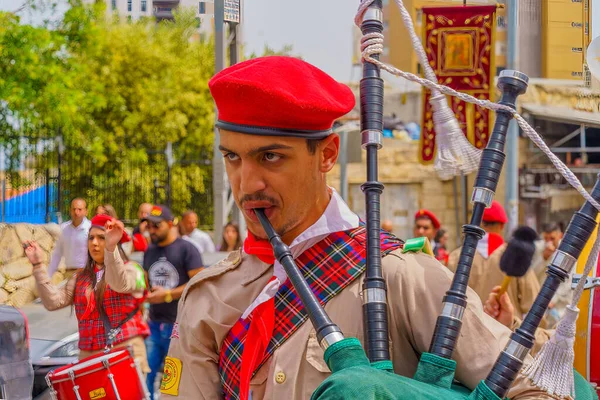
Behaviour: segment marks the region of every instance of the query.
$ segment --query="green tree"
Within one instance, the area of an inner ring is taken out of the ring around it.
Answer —
[[[160,176],[165,181],[167,164],[164,152],[169,142],[173,143],[175,163],[172,173],[171,196],[174,212],[183,212],[191,203],[193,198],[206,193],[211,171],[203,162],[211,152],[213,137],[213,104],[207,84],[214,71],[213,42],[196,37],[196,21],[192,13],[185,12],[177,14],[174,22],[165,21],[158,24],[150,19],[127,24],[117,19],[106,20],[104,5],[98,4],[91,8],[75,6],[66,15],[62,28],[75,62],[86,67],[86,72],[79,75],[79,84],[95,101],[87,109],[88,121],[84,130],[71,136],[65,146],[73,151],[72,164],[91,162],[96,175],[90,177],[82,171],[69,177],[69,183],[74,189],[70,196],[82,194],[101,202],[126,203],[119,212],[127,219],[135,218],[135,211],[140,201],[153,201],[154,180]],[[212,214],[207,202],[203,201],[204,210],[199,210],[205,222]],[[77,188],[85,188],[88,193],[76,193]],[[158,201],[166,201],[164,193]],[[84,145],[78,145],[83,139]]]
[[[35,27],[21,24],[16,16],[8,13],[0,13],[0,142],[9,154],[15,183],[20,175],[18,171],[23,162],[22,152],[43,153],[34,166],[40,169],[55,168],[59,159],[57,142],[59,136],[64,146],[60,161],[62,180],[63,212],[71,197],[84,196],[92,205],[109,202],[115,206],[121,218],[134,220],[138,204],[143,201],[154,201],[154,180],[166,181],[167,162],[164,152],[169,142],[173,144],[175,163],[172,169],[171,196],[174,212],[181,212],[195,204],[204,224],[212,224],[210,189],[211,168],[205,162],[212,154],[214,108],[207,84],[214,71],[213,42],[196,35],[197,22],[192,13],[184,12],[177,14],[174,22],[157,23],[150,18],[132,23],[108,17],[103,2],[85,6],[76,0],[71,0],[71,7],[58,25]],[[166,201],[164,190],[158,190],[158,202]],[[28,146],[24,146],[23,136],[27,137]]]

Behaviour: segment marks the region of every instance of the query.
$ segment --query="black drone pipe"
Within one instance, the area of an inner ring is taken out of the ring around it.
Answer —
[[[384,187],[378,180],[378,150],[382,147],[384,83],[380,76],[380,70],[378,66],[369,62],[363,62],[363,76],[360,82],[360,98],[361,120],[362,146],[366,149],[367,179],[361,188],[365,195],[366,207],[366,227],[367,233],[366,256],[366,271],[362,290],[365,345],[368,358],[372,362],[390,360],[386,291],[386,283],[384,279],[382,270],[380,236],[380,197]],[[362,35],[373,33],[383,34],[382,0],[375,0],[365,12],[361,26]],[[378,59],[379,55],[372,55],[373,59]]]
[[[444,358],[451,359],[462,325],[462,318],[467,302],[466,292],[471,269],[478,241],[484,236],[485,231],[480,227],[484,210],[491,205],[496,189],[505,158],[504,150],[507,130],[513,114],[502,110],[497,112],[496,120],[490,140],[483,152],[472,195],[473,211],[470,223],[463,226],[463,232],[465,237],[458,264],[452,283],[443,300],[443,310],[437,320],[429,352]],[[526,91],[528,83],[528,76],[517,71],[505,70],[500,73],[498,81],[498,86],[502,93],[499,103],[515,110],[517,97]]]
[[[521,325],[512,335],[506,347],[500,354],[490,373],[485,380],[485,384],[499,397],[503,398],[523,365],[523,361],[533,345],[535,332],[539,325],[558,286],[568,278],[573,267],[576,263],[585,245],[596,227],[596,218],[599,211],[587,202],[573,216],[558,248],[552,257],[546,271],[547,276],[539,293]],[[600,175],[591,193],[593,199],[600,203]]]
[[[264,230],[273,249],[275,257],[283,267],[286,273],[299,296],[315,329],[318,340],[321,346],[324,350],[331,345],[339,341],[345,339],[339,327],[333,323],[321,305],[305,280],[302,274],[296,265],[288,246],[282,240],[275,230],[266,216],[263,209],[255,209],[255,212]]]

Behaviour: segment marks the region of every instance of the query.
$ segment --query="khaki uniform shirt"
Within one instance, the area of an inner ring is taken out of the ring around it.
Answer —
[[[176,398],[189,400],[222,399],[223,395],[218,367],[221,346],[230,329],[267,283],[272,275],[274,267],[240,251],[235,251],[225,260],[197,274],[189,283],[180,300],[178,314],[178,335],[171,339],[169,356],[182,361],[173,375],[180,379],[175,386]],[[390,336],[390,347],[395,373],[406,376],[414,376],[420,355],[428,350],[437,318],[442,309],[442,298],[451,285],[452,273],[432,257],[425,254],[403,254],[399,249],[383,258],[383,273],[387,280]],[[251,381],[252,399],[309,399],[313,392],[330,374],[311,323],[307,320],[270,358],[257,372]],[[511,331],[484,313],[479,298],[469,289],[467,307],[464,314],[462,329],[454,355],[457,362],[456,378],[472,389],[485,378],[509,338]],[[362,276],[327,303],[325,310],[347,337],[356,337],[363,342],[363,324],[361,295]],[[542,399],[551,397],[531,385],[527,379],[519,375],[509,393],[515,399],[535,398]],[[163,394],[166,399],[174,397]]]
[[[476,250],[474,258],[469,281],[469,285],[478,295],[484,303],[494,287],[502,284],[505,275],[500,268],[500,260],[505,250],[507,245],[503,244],[491,254],[490,258],[486,259]],[[511,279],[507,292],[512,303],[515,308],[515,313],[520,319],[529,311],[536,297],[540,290],[540,286],[535,272],[531,268],[523,277]],[[457,266],[460,255],[461,247],[451,253],[449,257],[448,267],[452,272],[456,271]]]

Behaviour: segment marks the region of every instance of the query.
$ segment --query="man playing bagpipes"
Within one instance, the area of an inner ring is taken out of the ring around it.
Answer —
[[[303,306],[274,253],[254,210],[261,207],[277,232],[290,248],[294,259],[313,292],[331,318],[347,336],[363,339],[363,320],[360,287],[365,266],[365,226],[328,184],[325,176],[335,165],[339,152],[340,137],[331,130],[334,121],[353,109],[355,101],[351,90],[308,63],[294,58],[274,56],[242,62],[219,73],[208,83],[217,106],[220,146],[236,203],[243,212],[249,231],[242,250],[233,252],[222,262],[197,274],[190,282],[180,300],[177,325],[174,329],[161,390],[164,395],[185,399],[307,399],[331,373]],[[383,276],[386,280],[391,360],[395,374],[413,377],[421,354],[427,352],[444,296],[452,280],[452,273],[431,255],[425,241],[402,241],[381,230],[380,237]],[[452,356],[457,362],[456,379],[472,390],[487,374],[509,338],[510,330],[483,312],[481,301],[469,288],[459,340]],[[519,375],[508,393],[509,398],[552,398]]]

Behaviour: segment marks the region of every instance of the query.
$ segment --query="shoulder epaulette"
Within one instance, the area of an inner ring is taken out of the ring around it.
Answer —
[[[404,244],[402,252],[405,253],[411,252],[413,253],[422,252],[429,255],[434,256],[433,251],[431,245],[429,241],[426,237],[420,237],[416,238],[407,239]]]

